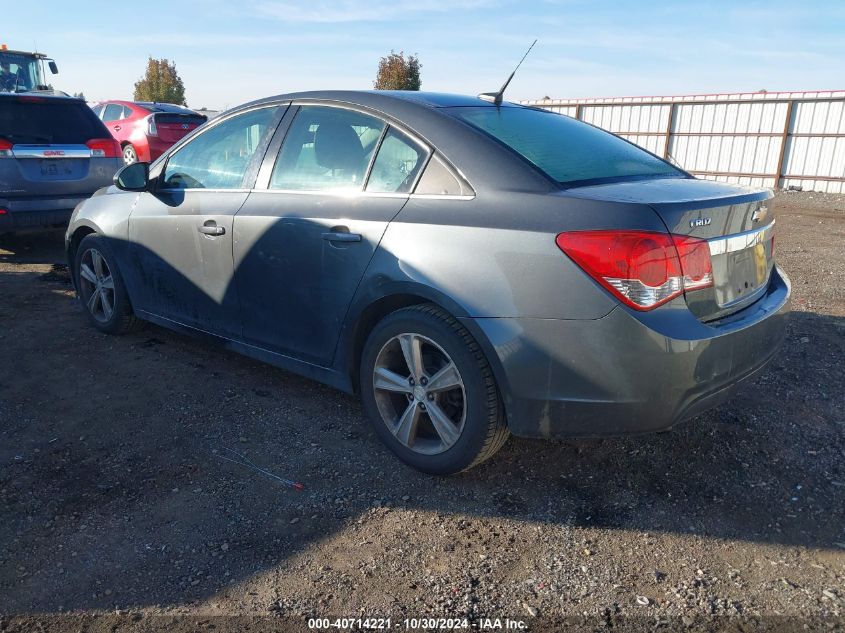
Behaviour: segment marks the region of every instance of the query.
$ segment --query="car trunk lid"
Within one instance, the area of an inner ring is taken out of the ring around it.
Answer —
[[[709,248],[713,277],[713,286],[684,293],[688,307],[702,322],[718,319],[750,305],[764,294],[773,267],[774,219],[768,209],[767,202],[772,196],[770,191],[690,178],[666,178],[599,185],[569,190],[569,195],[619,202],[627,202],[648,205],[658,214],[670,233],[706,240]]]

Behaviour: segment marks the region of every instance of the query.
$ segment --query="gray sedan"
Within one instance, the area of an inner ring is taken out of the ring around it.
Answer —
[[[400,459],[421,470],[442,475],[468,469],[495,454],[510,434],[526,437],[594,436],[664,430],[721,402],[773,357],[784,335],[790,283],[774,262],[774,221],[766,206],[771,192],[696,179],[659,158],[615,136],[565,116],[507,103],[496,105],[478,98],[424,93],[326,91],[277,96],[237,107],[184,139],[153,164],[137,163],[118,172],[113,186],[77,207],[67,233],[67,251],[79,297],[93,325],[105,332],[123,333],[146,321],[208,338],[226,347],[359,395],[377,433]]]

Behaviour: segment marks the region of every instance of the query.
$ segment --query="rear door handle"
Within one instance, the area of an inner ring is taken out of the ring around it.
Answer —
[[[121,126],[120,125],[116,125],[112,128],[116,131],[120,131],[121,130]]]
[[[219,236],[225,234],[225,228],[217,225],[215,221],[206,221],[203,225],[198,227],[198,231],[203,234],[208,235],[215,236]]]
[[[355,234],[347,232],[336,232],[327,232],[322,234],[323,239],[332,242],[361,242],[362,238],[361,234]]]

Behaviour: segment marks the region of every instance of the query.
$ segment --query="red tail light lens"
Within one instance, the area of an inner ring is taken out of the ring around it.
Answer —
[[[650,310],[671,300],[684,292],[697,290],[713,285],[713,279],[709,248],[706,241],[695,238],[664,233],[639,231],[579,231],[559,234],[556,239],[558,247],[599,283],[628,305],[638,310]]]
[[[91,150],[92,157],[116,158],[122,156],[120,144],[115,139],[91,139],[86,144]]]
[[[0,158],[12,158],[12,143],[4,139],[0,138]]]

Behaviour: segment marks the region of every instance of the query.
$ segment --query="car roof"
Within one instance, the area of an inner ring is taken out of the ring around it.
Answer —
[[[16,92],[12,93],[0,92],[0,98],[23,100],[36,100],[71,101],[85,103],[82,99],[65,94],[59,94],[49,91],[26,91],[24,92]]]
[[[288,93],[276,95],[251,102],[238,108],[249,107],[264,103],[294,100],[321,100],[341,102],[368,107],[387,112],[407,106],[423,107],[429,109],[452,107],[496,107],[492,103],[473,96],[445,93],[416,91],[350,90],[320,90]],[[523,107],[518,104],[503,102],[500,107]]]

